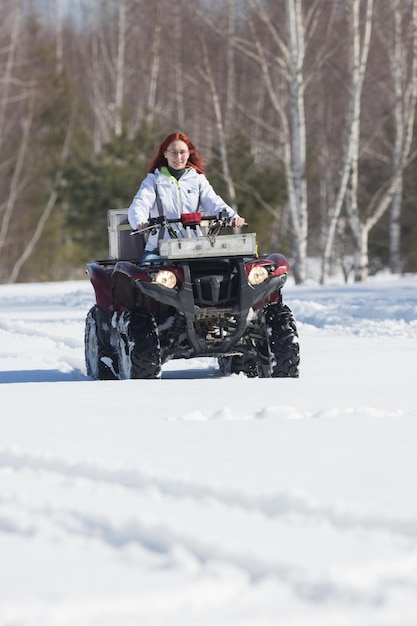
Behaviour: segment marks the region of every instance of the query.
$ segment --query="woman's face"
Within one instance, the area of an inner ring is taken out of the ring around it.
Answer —
[[[164,156],[167,160],[169,167],[178,170],[185,168],[189,155],[188,147],[186,143],[180,140],[177,140],[170,143],[166,151],[164,152]]]

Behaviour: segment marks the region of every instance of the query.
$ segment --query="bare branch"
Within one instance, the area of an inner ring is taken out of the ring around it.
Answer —
[[[8,283],[12,284],[16,281],[24,264],[30,257],[34,251],[40,239],[46,224],[55,206],[59,190],[63,175],[63,170],[62,166],[68,157],[76,120],[76,105],[74,104],[71,117],[67,129],[61,153],[60,166],[55,175],[49,198],[43,210],[34,232],[24,251],[15,264],[8,278]]]
[[[32,97],[29,103],[29,108],[27,116],[23,123],[23,132],[16,160],[5,210],[2,221],[0,231],[0,251],[5,245],[11,220],[15,208],[18,192],[19,184],[28,147],[34,113],[34,100]]]

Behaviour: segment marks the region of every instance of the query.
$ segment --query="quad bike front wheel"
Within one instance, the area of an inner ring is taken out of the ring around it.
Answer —
[[[281,304],[271,304],[264,310],[264,320],[267,339],[268,365],[264,372],[264,377],[290,377],[295,378],[299,376],[299,366],[300,360],[298,334],[294,317],[288,306]]]
[[[91,308],[86,317],[84,341],[85,347],[85,359],[87,375],[95,380],[113,380],[117,379],[118,364],[117,363],[117,354],[110,342],[110,322],[107,314],[96,305]]]
[[[263,338],[258,337],[253,340],[253,351],[249,354],[218,357],[219,370],[226,375],[243,373],[248,378],[260,377],[265,378],[282,378],[286,377],[297,378],[299,374],[299,366],[300,360],[298,335],[294,317],[288,306],[281,304],[270,304],[264,310],[260,318],[260,326]]]
[[[153,316],[149,314],[126,310],[121,314],[118,325],[118,335],[119,379],[154,379],[160,377],[161,371],[161,367],[160,344],[156,324]]]

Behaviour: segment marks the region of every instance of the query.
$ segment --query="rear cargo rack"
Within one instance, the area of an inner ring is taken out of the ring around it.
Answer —
[[[133,237],[131,234],[133,230],[128,221],[128,209],[116,209],[107,211],[108,221],[109,255],[111,259],[134,261],[141,259],[144,249],[145,242],[143,234],[135,234]]]

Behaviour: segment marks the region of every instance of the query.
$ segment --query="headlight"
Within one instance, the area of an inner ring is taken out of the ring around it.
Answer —
[[[155,276],[153,280],[157,283],[171,289],[175,287],[177,282],[176,276],[173,272],[166,270],[160,270]]]
[[[248,282],[252,285],[256,285],[260,284],[265,281],[268,277],[268,273],[267,269],[263,266],[258,265],[251,268],[248,277]]]

